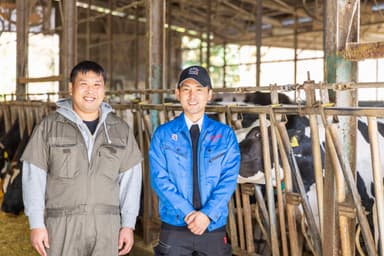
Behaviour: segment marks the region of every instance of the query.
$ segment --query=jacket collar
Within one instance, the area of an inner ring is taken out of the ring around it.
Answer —
[[[175,123],[175,130],[178,132],[188,131],[188,129],[185,120],[184,113],[181,113],[179,116],[174,119]],[[201,133],[210,132],[213,128],[213,126],[211,125],[213,122],[213,120],[208,117],[206,113],[205,112],[201,129]]]

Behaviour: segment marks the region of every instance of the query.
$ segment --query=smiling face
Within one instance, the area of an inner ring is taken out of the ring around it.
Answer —
[[[184,112],[187,118],[194,122],[198,121],[204,114],[206,105],[212,97],[212,90],[209,90],[208,87],[204,87],[196,81],[192,79],[187,79],[181,84],[180,88],[176,89],[176,97],[180,102]]]
[[[74,82],[70,86],[70,92],[72,96],[73,106],[74,111],[85,121],[92,121],[97,119],[99,115],[99,108],[104,98],[105,94],[105,83],[102,74],[98,74],[92,71],[86,72],[79,72],[76,77]]]

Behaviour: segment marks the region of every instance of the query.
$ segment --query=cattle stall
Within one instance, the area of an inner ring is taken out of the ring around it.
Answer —
[[[325,92],[330,88],[341,90],[351,90],[351,86],[328,86],[312,84],[312,89],[305,88],[306,101],[298,101],[287,104],[279,104],[277,94],[293,90],[286,86],[269,86],[271,104],[265,105],[242,104],[240,101],[229,104],[209,104],[206,112],[234,128],[238,134],[247,133],[239,139],[241,147],[251,141],[246,150],[257,144],[256,151],[251,151],[250,162],[244,162],[244,168],[253,168],[254,173],[244,176],[240,173],[237,188],[229,204],[230,209],[227,229],[234,255],[324,255],[324,248],[329,248],[343,255],[383,255],[384,239],[383,171],[382,166],[384,150],[384,128],[382,120],[384,112],[382,107],[339,107],[329,102]],[[153,130],[160,124],[172,119],[181,112],[181,106],[176,103],[152,104],[140,101],[126,102],[122,96],[120,101],[110,96],[109,100],[118,115],[134,127],[135,136],[144,156],[142,206],[137,230],[148,245],[157,239],[160,223],[156,197],[150,187],[147,152]],[[0,121],[5,124],[6,132],[17,119],[20,123],[19,130],[30,134],[35,124],[50,111],[54,110],[55,106],[52,102],[28,102],[8,101],[0,104]],[[349,145],[345,145],[339,121],[344,119],[352,120],[356,125],[352,132],[357,142],[355,148],[357,157],[354,163],[348,159]],[[244,119],[250,116],[255,119],[254,126],[243,127]],[[237,94],[254,92],[236,90]],[[314,96],[316,91],[320,92],[320,100]],[[371,208],[367,207],[365,200],[371,201]],[[135,92],[139,95],[146,94],[145,90]],[[258,155],[263,156],[259,159],[252,159]],[[295,86],[294,90],[305,90]],[[302,145],[306,148],[298,150]]]

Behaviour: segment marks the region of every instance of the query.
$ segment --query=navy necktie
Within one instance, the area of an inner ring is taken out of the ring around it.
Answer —
[[[201,209],[201,201],[199,188],[198,175],[198,154],[197,150],[198,146],[198,142],[200,133],[199,126],[195,124],[191,126],[190,131],[191,138],[192,142],[192,146],[193,164],[193,170],[192,168],[193,174],[193,205],[196,211]]]

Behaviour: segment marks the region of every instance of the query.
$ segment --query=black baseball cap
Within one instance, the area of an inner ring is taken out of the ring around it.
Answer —
[[[200,66],[194,65],[196,66],[191,66],[186,68],[181,72],[178,84],[177,83],[177,88],[181,88],[180,87],[184,81],[188,79],[192,79],[194,80],[204,87],[209,87],[207,88],[212,89],[211,79],[210,78],[208,73],[206,69]]]

